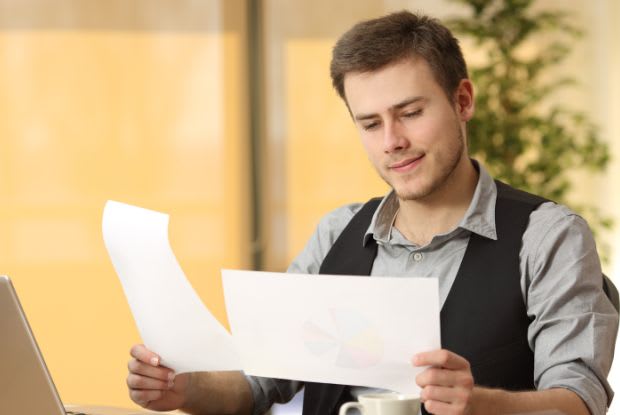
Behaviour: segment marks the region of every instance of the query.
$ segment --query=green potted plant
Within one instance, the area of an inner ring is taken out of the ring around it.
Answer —
[[[484,63],[470,66],[470,75],[476,87],[476,115],[468,127],[469,146],[473,156],[481,160],[495,177],[514,186],[568,205],[587,219],[596,234],[612,226],[611,219],[603,216],[596,207],[587,204],[577,205],[566,200],[572,188],[570,172],[583,169],[596,173],[602,172],[609,162],[608,145],[600,139],[598,128],[584,112],[570,107],[553,99],[553,94],[576,84],[574,78],[556,75],[562,71],[557,69],[571,51],[570,43],[582,37],[582,31],[571,22],[571,15],[563,11],[533,10],[534,0],[454,0],[467,6],[469,16],[449,19],[447,23],[459,37],[472,39],[478,51],[485,55]],[[601,255],[605,260],[607,248],[603,245]]]

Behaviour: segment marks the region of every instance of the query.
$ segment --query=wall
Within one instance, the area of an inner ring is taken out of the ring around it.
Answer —
[[[104,248],[100,230],[102,210],[107,198],[171,213],[170,239],[181,264],[193,285],[221,320],[225,320],[219,268],[249,268],[247,191],[248,187],[245,45],[244,3],[211,1],[19,1],[0,1],[0,250],[0,272],[11,276],[61,395],[66,402],[129,405],[125,380],[129,347],[140,340],[119,283]]]

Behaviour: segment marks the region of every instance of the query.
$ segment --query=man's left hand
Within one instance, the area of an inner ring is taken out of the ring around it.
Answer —
[[[445,349],[416,354],[412,360],[413,366],[431,366],[419,374],[416,378],[416,382],[421,388],[420,398],[428,412],[437,415],[466,415],[472,413],[472,404],[471,400],[474,386],[474,382],[469,363],[466,359]]]

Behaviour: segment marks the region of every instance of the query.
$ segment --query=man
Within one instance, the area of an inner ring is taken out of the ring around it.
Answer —
[[[327,215],[289,271],[307,273],[351,273],[376,277],[413,275],[439,278],[443,349],[414,355],[412,365],[429,367],[411,381],[419,385],[426,412],[437,414],[489,414],[533,412],[554,409],[570,414],[603,414],[614,393],[605,379],[611,364],[618,321],[617,314],[603,292],[600,265],[592,236],[585,222],[567,208],[494,182],[482,166],[468,157],[466,124],[474,115],[474,93],[458,43],[448,30],[433,19],[404,12],[357,24],[334,47],[331,71],[334,86],[350,111],[372,164],[393,190],[380,201],[345,206]],[[240,373],[197,373],[175,376],[169,369],[160,366],[157,355],[141,345],[132,347],[127,381],[133,401],[147,408],[157,410],[181,409],[194,414],[220,413],[263,414],[273,402],[288,401],[302,385],[298,382],[248,377]],[[342,402],[353,398],[365,389],[306,383],[304,414],[335,414]]]

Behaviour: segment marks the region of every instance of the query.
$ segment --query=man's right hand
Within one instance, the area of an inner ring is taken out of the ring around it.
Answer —
[[[191,373],[186,373],[175,376],[174,370],[160,365],[160,357],[142,345],[136,345],[131,348],[130,353],[132,357],[128,364],[129,373],[127,377],[127,382],[130,398],[139,405],[150,410],[163,411],[175,410],[180,408],[186,403]]]

